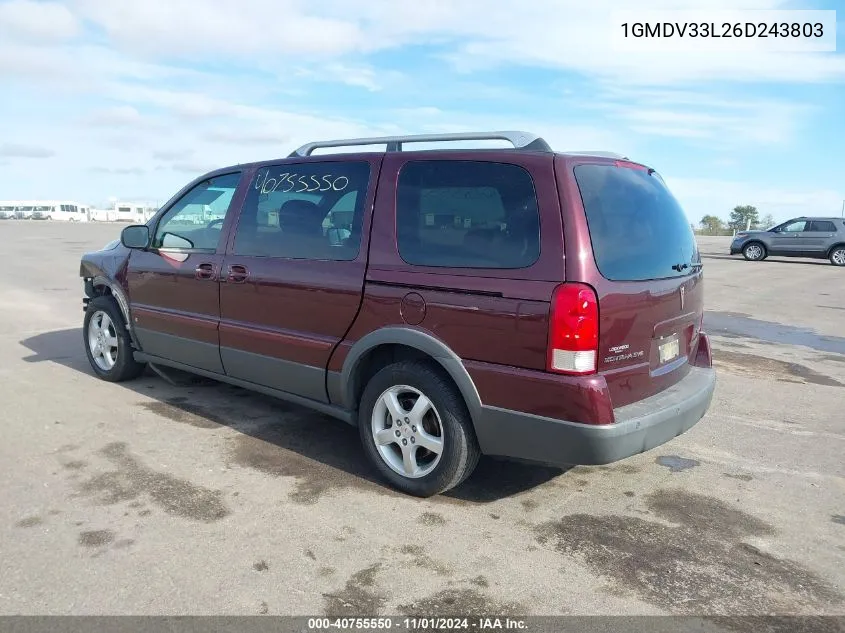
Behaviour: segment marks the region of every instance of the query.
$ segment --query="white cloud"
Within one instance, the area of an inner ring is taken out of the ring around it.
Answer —
[[[290,134],[281,130],[262,129],[251,126],[232,125],[225,128],[217,128],[203,134],[203,138],[208,141],[218,143],[234,143],[244,145],[273,145],[283,148],[289,146],[291,139]]]
[[[404,78],[402,74],[394,71],[382,71],[366,65],[356,65],[334,62],[299,68],[294,72],[294,76],[314,82],[325,82],[363,88],[371,92],[378,92],[382,90],[388,85],[400,81]],[[291,78],[283,73],[279,75],[280,83],[289,82]]]
[[[0,38],[0,77],[10,77],[30,84],[41,90],[58,89],[74,92],[106,91],[110,81],[127,81],[152,82],[177,81],[184,84],[190,81],[209,83],[211,77],[190,69],[142,61],[122,54],[107,46],[52,42],[39,44],[32,42],[15,42]]]
[[[25,0],[13,0],[0,4],[0,38],[30,42],[37,40],[50,42],[59,39],[71,38],[78,33],[79,29],[78,21],[67,7],[57,2],[48,2]]]
[[[716,148],[752,144],[772,145],[789,142],[798,134],[804,123],[809,122],[813,106],[774,100],[737,100],[732,102],[709,98],[706,93],[699,94],[696,100],[687,100],[689,93],[680,93],[677,100],[673,101],[667,92],[661,97],[653,101],[645,94],[634,95],[623,103],[596,104],[598,109],[607,109],[615,119],[625,122],[629,128],[638,134],[705,141],[706,146]]]
[[[55,152],[50,148],[35,145],[12,143],[3,143],[0,147],[0,156],[11,158],[33,158],[37,159],[44,158],[48,158],[54,156]]]
[[[174,163],[171,167],[174,171],[191,174],[195,176],[199,176],[203,174],[219,168],[224,165],[209,162],[193,161],[189,161],[187,162],[180,162]]]
[[[124,127],[135,128],[152,126],[155,123],[150,119],[143,116],[135,107],[128,105],[119,105],[93,111],[85,116],[82,120],[85,125],[93,127]]]
[[[168,149],[166,150],[158,150],[153,152],[152,155],[153,159],[167,161],[184,159],[189,157],[194,153],[190,150],[184,149]]]
[[[696,222],[706,214],[713,214],[726,219],[736,205],[750,204],[756,207],[761,215],[771,214],[777,222],[801,215],[839,215],[842,203],[845,198],[845,190],[838,190],[800,186],[769,186],[764,184],[725,180],[666,177],[667,184],[684,207],[691,220]]]
[[[199,53],[223,56],[233,55],[246,56],[272,52],[287,52],[289,58],[304,56],[327,57],[366,47],[365,36],[354,22],[336,17],[349,14],[348,8],[334,15],[316,15],[304,13],[302,4],[293,0],[252,0],[232,3],[224,0],[145,0],[141,2],[118,2],[111,0],[77,0],[74,5],[79,14],[102,27],[114,42],[123,47],[153,55],[194,54]]]
[[[845,79],[845,59],[842,55],[730,56],[623,55],[611,50],[606,37],[610,12],[626,1],[536,0],[528,5],[511,0],[431,0],[401,3],[374,0],[351,7],[346,0],[145,0],[141,2],[70,0],[66,3],[0,0],[0,80],[14,79],[20,104],[37,91],[55,101],[80,95],[97,100],[94,107],[69,98],[66,115],[48,119],[41,107],[30,121],[16,122],[30,152],[42,152],[55,176],[50,182],[57,195],[76,195],[71,187],[118,187],[122,182],[164,196],[182,184],[186,173],[197,174],[223,165],[284,156],[303,142],[321,139],[420,132],[521,129],[539,132],[557,150],[612,150],[634,156],[671,138],[697,150],[784,144],[798,138],[816,106],[756,96],[753,88],[723,81],[819,82]],[[405,45],[421,45],[466,70],[527,66],[579,73],[565,76],[568,84],[516,89],[483,73],[459,77],[426,57],[418,68],[419,55],[405,74],[373,66],[368,53],[395,50],[397,66]],[[719,181],[687,181],[691,209],[737,204],[764,191],[762,185],[741,191]],[[14,159],[4,181],[31,190],[44,184]],[[644,9],[701,6],[701,0],[644,0]],[[781,0],[745,0],[749,9],[782,6]],[[377,101],[384,107],[363,113],[359,102]],[[721,197],[704,189],[724,185],[731,194]],[[97,29],[95,37],[79,37],[83,25]],[[735,0],[711,0],[713,8],[731,6]],[[714,96],[708,80],[720,81],[721,94]],[[48,148],[74,148],[54,157]],[[322,82],[333,84],[330,101]],[[815,202],[830,202],[823,191]],[[156,162],[141,168],[148,156]],[[86,124],[72,129],[68,121]],[[702,158],[712,166],[714,155]],[[197,61],[205,71],[191,69]]]
[[[613,28],[610,17],[614,10],[630,7],[626,0],[606,0],[586,3],[581,0],[536,0],[530,3],[514,0],[432,0],[398,3],[393,0],[375,0],[356,4],[353,12],[347,0],[327,0],[304,3],[291,0],[148,0],[141,2],[116,2],[112,0],[77,0],[73,5],[80,15],[105,29],[115,46],[152,56],[197,55],[275,63],[282,66],[308,61],[334,59],[396,48],[408,44],[443,45],[454,64],[465,71],[501,66],[529,65],[568,70],[621,83],[649,85],[688,84],[704,80],[819,82],[845,79],[845,59],[840,55],[802,53],[780,54],[716,54],[619,53],[611,45]],[[701,0],[642,0],[637,9],[701,9]],[[743,3],[747,9],[781,8],[783,0],[749,0]],[[735,0],[709,0],[708,9],[734,9]],[[364,87],[373,88],[373,77],[357,76]]]
[[[116,175],[140,175],[144,174],[149,170],[139,167],[112,167],[96,166],[89,169],[94,173]]]

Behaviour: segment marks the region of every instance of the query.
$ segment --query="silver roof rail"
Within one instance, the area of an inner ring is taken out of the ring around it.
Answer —
[[[310,156],[315,149],[385,144],[388,152],[402,151],[402,144],[407,143],[430,142],[444,142],[474,140],[502,140],[510,142],[515,149],[551,151],[551,147],[541,138],[535,134],[522,131],[493,131],[487,132],[428,134],[363,138],[311,142],[303,145],[288,157],[305,156]]]
[[[603,151],[572,151],[568,150],[560,153],[569,154],[587,156],[602,157],[609,158],[613,158],[621,160],[631,160],[626,156],[615,152]]]

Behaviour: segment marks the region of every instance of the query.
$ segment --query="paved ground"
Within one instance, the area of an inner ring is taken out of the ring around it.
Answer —
[[[0,449],[0,613],[48,614],[259,614],[513,612],[538,614],[703,613],[845,613],[845,272],[829,265],[786,260],[751,263],[725,256],[726,239],[704,239],[709,327],[713,332],[720,379],[712,411],[692,431],[665,446],[610,467],[558,470],[484,461],[470,482],[448,496],[422,501],[395,494],[371,478],[353,428],[248,392],[216,385],[176,389],[155,376],[118,386],[94,379],[82,351],[79,256],[117,236],[119,225],[65,225],[8,221],[0,223],[4,268],[0,286],[0,399],[4,431]]]

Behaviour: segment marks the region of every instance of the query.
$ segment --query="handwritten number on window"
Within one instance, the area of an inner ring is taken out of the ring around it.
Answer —
[[[255,181],[254,188],[264,194],[276,192],[289,193],[304,193],[334,191],[339,192],[345,190],[349,185],[349,178],[342,176],[335,176],[327,174],[321,176],[313,175],[301,175],[294,173],[282,173],[275,177],[271,177],[268,170],[258,173]]]

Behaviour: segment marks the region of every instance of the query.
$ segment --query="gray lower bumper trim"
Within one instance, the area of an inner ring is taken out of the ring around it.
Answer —
[[[609,425],[592,425],[568,422],[494,407],[482,407],[481,419],[476,422],[476,430],[482,451],[486,454],[503,456],[556,465],[594,465],[610,463],[649,450],[670,440],[691,428],[703,417],[709,407],[715,387],[715,370],[693,367],[685,378],[675,385],[652,397],[615,410],[616,423]]]

